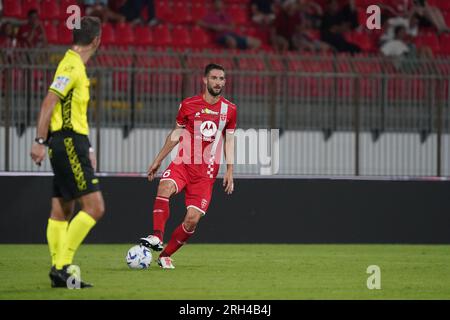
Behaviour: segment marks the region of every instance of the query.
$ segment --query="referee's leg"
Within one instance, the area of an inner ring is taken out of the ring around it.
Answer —
[[[78,199],[81,205],[81,209],[70,223],[68,228],[66,240],[61,254],[57,260],[56,268],[61,269],[66,265],[72,264],[75,253],[91,229],[93,228],[97,221],[101,219],[104,213],[104,200],[101,191],[97,191],[83,195]]]
[[[51,257],[52,266],[55,266],[58,258],[61,254],[65,240],[67,232],[68,224],[73,214],[75,202],[74,200],[64,201],[63,198],[54,197],[52,198],[51,209],[50,218],[49,218],[46,232],[47,240]]]

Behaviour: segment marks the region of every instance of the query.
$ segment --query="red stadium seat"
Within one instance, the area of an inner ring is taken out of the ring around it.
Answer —
[[[168,25],[162,24],[155,26],[152,31],[154,35],[154,43],[157,47],[158,46],[164,47],[169,46],[172,44],[172,37]]]
[[[116,41],[114,29],[110,23],[104,23],[102,26],[102,38],[101,40],[104,45],[112,45],[116,44]]]
[[[191,34],[191,38],[192,46],[195,48],[204,48],[211,47],[213,43],[213,42],[209,33],[202,28],[198,26],[196,26],[192,28]]]
[[[440,43],[441,53],[448,54],[450,54],[450,35],[448,34],[444,34],[440,36]]]
[[[59,19],[61,15],[60,11],[60,7],[58,2],[53,0],[42,0],[41,5],[41,12],[40,17],[45,20],[58,19]]]
[[[50,21],[44,21],[44,28],[48,43],[53,44],[57,44],[58,42],[58,30],[55,24]]]
[[[428,0],[428,3],[433,6],[435,6],[442,10],[442,11],[446,11],[449,12],[450,10],[450,4],[448,0]]]
[[[346,35],[347,41],[348,41],[357,45],[364,51],[367,52],[372,52],[376,51],[376,48],[370,37],[368,33],[362,32],[351,32]]]
[[[257,56],[258,57],[238,57],[238,64],[239,70],[243,70],[262,71],[266,70],[265,62],[264,61],[261,57]]]
[[[37,10],[40,15],[41,11],[40,4],[38,0],[22,0],[22,17],[25,18],[27,17],[29,11],[35,9],[33,10]]]
[[[22,7],[20,3],[19,4],[17,0],[3,0],[3,15],[7,17],[13,17],[18,18],[22,17]]]
[[[232,5],[229,10],[229,14],[231,15],[233,22],[239,25],[243,25],[248,24],[248,13],[246,8],[238,5]]]
[[[415,42],[418,47],[430,47],[434,54],[435,53],[439,53],[440,51],[440,45],[439,40],[436,34],[434,33],[425,33],[427,34],[418,35],[420,36],[416,37]]]
[[[153,34],[149,26],[136,26],[134,31],[135,35],[134,40],[134,45],[141,46],[145,46],[152,45],[153,43]]]
[[[155,12],[156,18],[157,18],[162,21],[167,21],[165,22],[171,21],[172,15],[173,14],[168,0],[161,0],[155,2]]]
[[[191,18],[192,22],[197,22],[203,19],[206,15],[208,11],[207,7],[199,3],[194,3],[191,8]]]
[[[175,24],[180,24],[189,23],[192,21],[192,17],[186,1],[178,1],[173,4],[172,11],[174,13],[171,18],[171,22]]]
[[[73,31],[69,29],[62,23],[61,22],[57,28],[58,30],[58,44],[67,45],[72,44],[73,37],[72,32]]]
[[[128,23],[120,23],[116,25],[115,32],[115,40],[116,38],[115,44],[125,46],[133,44],[135,41],[135,34],[130,24]]]
[[[191,38],[190,34],[188,32],[187,28],[186,28],[182,26],[176,26],[172,32],[172,45],[175,47],[188,47],[192,45]]]

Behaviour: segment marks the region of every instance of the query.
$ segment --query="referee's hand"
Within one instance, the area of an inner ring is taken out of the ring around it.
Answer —
[[[30,155],[33,161],[39,166],[40,166],[45,157],[46,152],[46,148],[45,145],[40,144],[36,143],[33,143],[31,150]]]

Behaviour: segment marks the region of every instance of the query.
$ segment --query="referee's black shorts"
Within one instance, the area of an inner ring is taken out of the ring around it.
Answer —
[[[89,150],[90,144],[87,136],[75,133],[71,131],[58,131],[51,134],[49,142],[49,157],[54,174],[53,185],[53,197],[63,198],[66,201],[79,198],[80,196],[100,190],[99,182],[95,175],[95,173],[89,158]]]

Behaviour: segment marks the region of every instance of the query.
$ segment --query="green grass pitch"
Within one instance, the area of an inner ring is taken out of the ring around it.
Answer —
[[[129,270],[125,262],[125,254],[132,244],[116,245],[82,245],[74,260],[81,268],[83,279],[94,284],[94,288],[82,290],[51,289],[48,277],[49,259],[47,245],[0,245],[0,299],[195,299],[367,299],[450,299],[450,246],[446,245],[299,245],[239,244],[235,245],[215,244],[189,244],[174,255],[176,270],[161,270],[154,261],[148,270]],[[369,265],[378,265],[381,270],[381,289],[368,290],[366,281],[370,275],[366,272]]]

